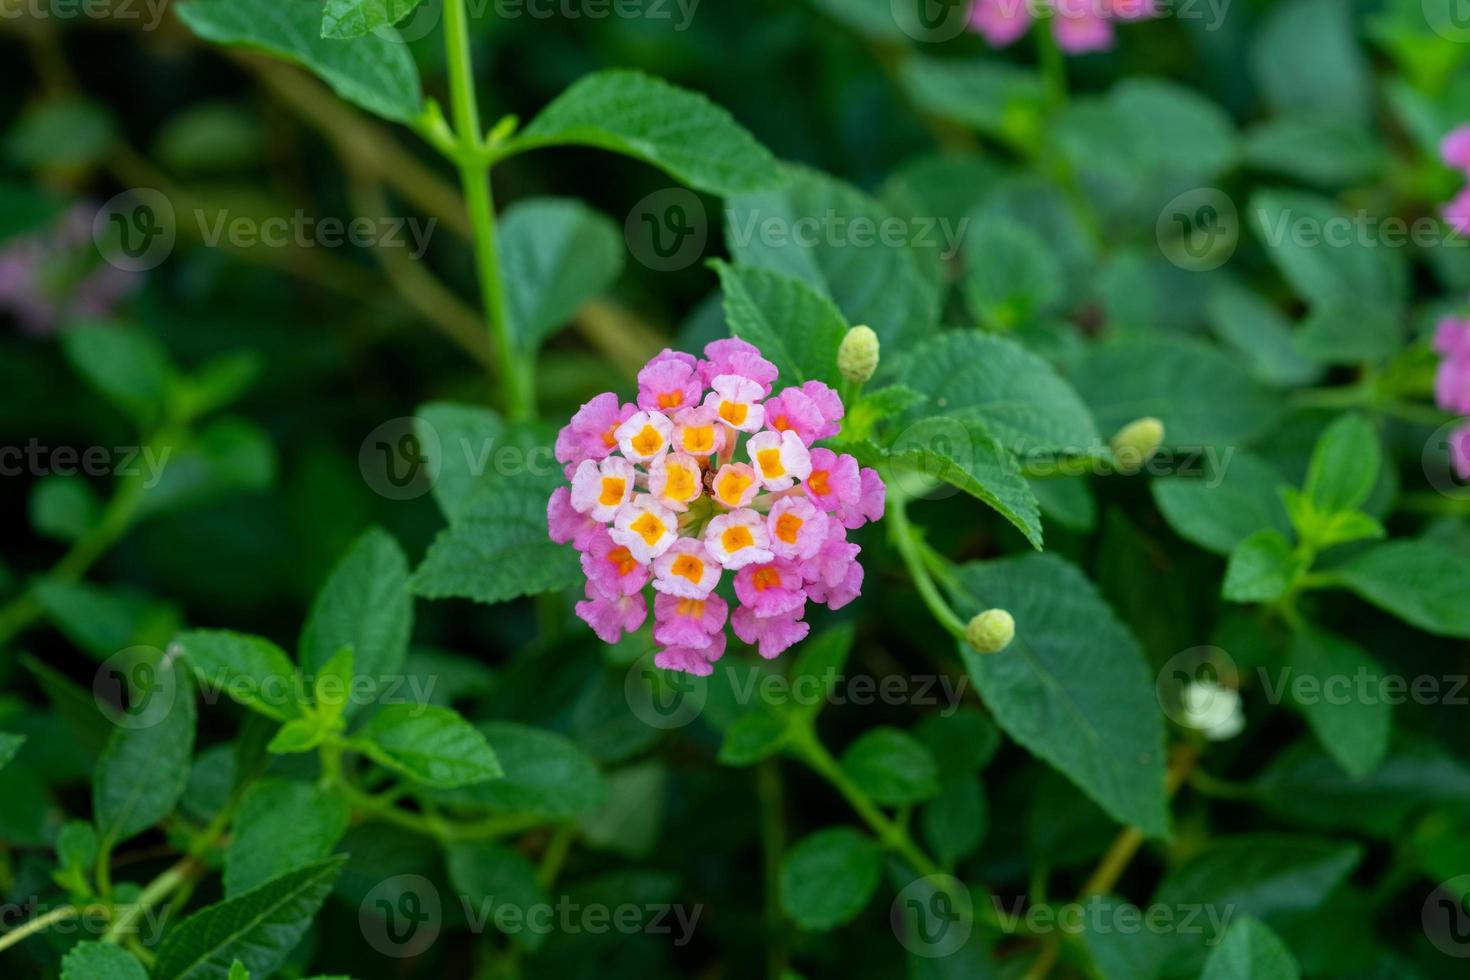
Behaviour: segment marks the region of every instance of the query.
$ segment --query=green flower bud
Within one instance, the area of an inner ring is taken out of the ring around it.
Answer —
[[[839,371],[845,379],[859,385],[864,384],[872,378],[878,366],[880,354],[880,344],[876,333],[867,325],[859,325],[851,328],[842,339],[837,355]]]
[[[1162,445],[1165,433],[1163,423],[1155,417],[1144,417],[1130,423],[1121,429],[1110,441],[1118,472],[1129,473],[1136,472]]]
[[[1011,643],[1015,635],[1015,623],[1011,614],[1003,609],[993,608],[976,615],[966,626],[966,641],[978,652],[984,654],[1000,652]]]

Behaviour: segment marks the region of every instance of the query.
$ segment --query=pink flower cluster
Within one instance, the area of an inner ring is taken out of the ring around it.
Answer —
[[[1470,177],[1470,125],[1461,125],[1450,132],[1442,141],[1440,147],[1441,156],[1445,164],[1458,170]],[[1459,193],[1443,206],[1441,213],[1444,219],[1454,232],[1463,236],[1470,236],[1470,184],[1467,184]]]
[[[666,349],[639,371],[637,404],[625,404],[608,392],[585,403],[559,435],[554,450],[572,486],[557,488],[547,505],[550,538],[577,547],[587,582],[576,612],[608,644],[643,625],[648,614],[643,588],[652,582],[657,666],[707,676],[725,651],[727,617],[736,635],[769,660],[806,636],[810,627],[803,619],[808,600],[838,609],[860,594],[864,572],[846,532],[883,516],[885,487],[877,472],[815,443],[836,434],[845,409],[835,390],[815,380],[771,394],[779,371],[752,345],[736,338],[709,343],[703,359]],[[735,610],[715,591],[727,571],[732,573]]]
[[[1470,319],[1446,317],[1439,321],[1433,343],[1436,351],[1443,355],[1436,374],[1436,399],[1441,409],[1463,415],[1470,415]],[[1454,470],[1461,479],[1470,481],[1470,419],[1466,419],[1462,425],[1452,433],[1449,442],[1451,460]]]
[[[1025,34],[1034,20],[1045,17],[1052,18],[1052,31],[1059,47],[1071,55],[1110,49],[1114,42],[1113,21],[1134,21],[1154,16],[1156,12],[1153,0],[974,0],[970,13],[970,27],[984,37],[992,47],[1007,47]]]

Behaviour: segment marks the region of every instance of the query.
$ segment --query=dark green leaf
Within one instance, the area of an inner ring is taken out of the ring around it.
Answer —
[[[163,661],[134,689],[132,711],[121,717],[95,769],[92,785],[94,819],[103,840],[112,845],[125,841],[168,817],[185,789],[194,745],[196,713],[193,690],[180,666],[170,658]]]
[[[846,826],[820,830],[798,841],[783,857],[780,875],[780,895],[782,908],[802,928],[814,931],[829,930],[854,918],[868,903],[879,883],[882,855],[876,841]]]
[[[330,854],[347,829],[349,812],[345,800],[332,790],[309,783],[269,778],[253,784],[246,794],[235,817],[224,863],[224,894],[232,899],[293,871],[315,864]]]
[[[1300,677],[1292,681],[1291,690],[1323,748],[1354,778],[1362,779],[1378,767],[1388,751],[1392,710],[1381,686],[1385,676],[1381,667],[1364,650],[1346,640],[1309,625],[1296,632],[1291,651],[1292,668]],[[1302,687],[1302,681],[1310,679],[1310,688]]]
[[[526,351],[532,351],[574,316],[582,304],[606,290],[618,277],[624,265],[624,243],[618,227],[604,215],[577,200],[561,198],[533,198],[517,202],[500,217],[500,242],[508,311],[516,341]]]
[[[358,733],[364,749],[374,760],[426,785],[448,789],[499,777],[504,774],[494,752],[483,735],[454,710],[442,707],[407,704],[391,704],[378,711]]]
[[[1333,571],[1340,582],[1365,599],[1419,628],[1437,635],[1470,638],[1470,579],[1470,556],[1430,540],[1401,540],[1378,545],[1365,551]]]
[[[850,326],[832,301],[802,280],[759,267],[734,267],[720,261],[714,264],[723,288],[725,318],[733,334],[756,345],[779,370],[783,385],[799,385],[808,380],[819,380],[835,388],[839,383],[836,352]]]

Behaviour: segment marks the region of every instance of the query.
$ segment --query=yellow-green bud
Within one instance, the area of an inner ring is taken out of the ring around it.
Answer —
[[[851,328],[846,334],[840,344],[837,357],[839,371],[845,379],[859,385],[864,384],[872,378],[878,366],[880,354],[879,338],[871,328],[865,325],[860,325]]]
[[[1163,442],[1165,433],[1163,423],[1155,417],[1145,417],[1134,421],[1123,427],[1110,441],[1118,471],[1126,473],[1136,472],[1151,457],[1155,454]]]
[[[1000,652],[1011,643],[1015,635],[1015,623],[1011,614],[1003,609],[993,608],[976,615],[966,626],[966,641],[978,652],[984,654]]]

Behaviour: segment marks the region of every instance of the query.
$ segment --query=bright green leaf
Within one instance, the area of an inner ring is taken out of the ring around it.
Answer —
[[[376,761],[420,783],[439,788],[452,788],[499,777],[504,774],[494,752],[483,735],[454,710],[442,707],[410,704],[391,704],[378,711],[358,733],[363,749]]]
[[[288,873],[323,860],[331,852],[346,831],[349,814],[345,799],[333,790],[310,783],[267,778],[250,786],[232,823],[232,830],[224,861],[224,891],[226,898],[235,898]]]
[[[263,638],[222,630],[198,630],[179,634],[174,642],[202,685],[208,689],[221,691],[240,704],[276,720],[284,722],[301,714],[303,706],[302,690],[294,665],[279,647]]]
[[[719,275],[724,295],[724,314],[732,334],[754,344],[780,370],[780,384],[796,386],[814,379],[834,387],[838,386],[837,350],[850,326],[832,301],[803,281],[768,269],[753,267],[734,267],[719,261],[714,266]]]

